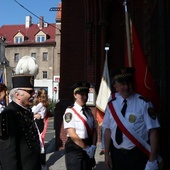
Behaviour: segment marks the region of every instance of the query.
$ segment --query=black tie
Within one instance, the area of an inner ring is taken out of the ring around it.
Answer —
[[[85,107],[82,107],[83,114],[87,117],[85,118],[89,118],[87,116],[87,113],[85,112],[87,112]]]
[[[122,143],[123,139],[123,137],[122,132],[118,126],[117,125],[116,134],[116,141],[118,145]],[[125,116],[125,114],[127,106],[127,101],[125,98],[123,102],[124,102],[124,104],[121,111],[122,115]]]

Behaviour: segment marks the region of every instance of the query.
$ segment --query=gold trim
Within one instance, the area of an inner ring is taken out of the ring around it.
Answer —
[[[133,74],[131,73],[124,73],[126,74],[121,74],[114,76],[114,80],[116,80],[120,78],[124,78],[133,76]]]
[[[86,87],[78,87],[74,89],[74,93],[78,92],[76,91],[84,90],[88,90],[88,88]]]

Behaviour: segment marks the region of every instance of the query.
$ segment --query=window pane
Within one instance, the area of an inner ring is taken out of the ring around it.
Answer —
[[[40,38],[41,37],[37,36],[37,42],[40,42]]]
[[[44,42],[45,40],[45,35],[37,35],[36,38],[36,42]]]
[[[31,53],[31,57],[32,57],[36,59],[36,53]]]
[[[48,59],[48,53],[47,52],[43,52],[42,61],[47,61]]]
[[[43,78],[47,78],[47,71],[43,71]]]
[[[19,53],[15,53],[14,56],[14,62],[18,62],[19,60]]]
[[[22,37],[15,37],[15,43],[22,43]]]
[[[41,38],[41,42],[44,42],[45,40],[45,36],[42,36]]]

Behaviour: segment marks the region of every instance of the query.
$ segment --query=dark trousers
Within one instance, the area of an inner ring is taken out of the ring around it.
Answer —
[[[146,164],[148,159],[146,155],[140,151],[140,150],[136,147],[130,150],[119,149],[113,148],[112,157],[113,165],[113,169],[116,170],[144,170]]]
[[[67,170],[92,170],[93,164],[91,164],[96,162],[92,162],[95,160],[94,159],[90,159],[89,157],[84,150],[77,145],[69,138],[66,143],[65,148],[65,161]]]

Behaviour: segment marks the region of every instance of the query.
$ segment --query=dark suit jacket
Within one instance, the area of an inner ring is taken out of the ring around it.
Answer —
[[[0,127],[1,125],[0,132],[0,162],[3,170],[41,170],[41,164],[40,159],[41,161],[40,152],[40,146],[38,134],[35,125],[33,117],[31,110],[27,110],[20,106],[14,102],[11,102],[4,110],[0,115]]]

